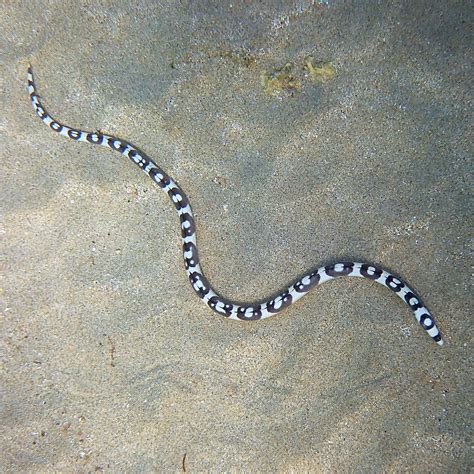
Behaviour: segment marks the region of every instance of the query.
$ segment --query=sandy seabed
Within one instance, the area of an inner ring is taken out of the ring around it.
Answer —
[[[469,134],[472,72],[469,39],[473,16],[469,2],[187,2],[36,2],[3,2],[0,14],[2,95],[0,178],[2,279],[0,294],[2,315],[2,471],[317,472],[467,472],[471,465],[469,441],[471,339],[469,269],[471,148]],[[26,92],[26,69],[32,63],[40,96],[51,114],[69,126],[108,132],[136,144],[178,181],[189,197],[196,217],[201,261],[209,280],[222,295],[241,301],[260,301],[285,287],[307,270],[338,261],[363,259],[394,271],[415,288],[434,315],[446,342],[442,349],[429,339],[404,304],[384,287],[356,279],[340,279],[317,288],[281,314],[262,322],[238,323],[217,316],[196,298],[183,270],[177,216],[166,195],[118,153],[68,140],[52,132],[35,116]]]

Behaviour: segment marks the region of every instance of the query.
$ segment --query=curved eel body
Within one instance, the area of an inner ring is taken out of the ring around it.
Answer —
[[[211,309],[221,315],[230,319],[247,321],[267,318],[281,311],[301,298],[314,287],[332,279],[345,276],[361,277],[381,284],[396,294],[412,311],[416,319],[432,339],[439,345],[443,345],[443,340],[431,314],[418,297],[403,281],[387,271],[374,265],[357,262],[345,262],[324,266],[308,274],[283,291],[276,297],[262,303],[240,305],[221,298],[212,288],[203,273],[198,257],[195,222],[187,196],[174,180],[146,155],[127,142],[115,137],[98,132],[88,132],[66,126],[52,118],[41,104],[37,95],[31,66],[28,70],[28,90],[34,109],[43,122],[54,131],[75,141],[105,146],[120,153],[129,159],[150,177],[152,181],[168,194],[178,214],[181,228],[183,254],[185,267],[191,286],[201,300]]]

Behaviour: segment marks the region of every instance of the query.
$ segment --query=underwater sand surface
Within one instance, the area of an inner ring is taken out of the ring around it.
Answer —
[[[285,472],[371,471],[466,472],[469,468],[470,362],[471,354],[469,266],[471,157],[469,130],[472,73],[469,40],[472,11],[468,2],[310,2],[37,2],[4,2],[0,17],[3,81],[0,160],[2,303],[2,470],[8,471]],[[195,296],[183,268],[178,220],[167,196],[118,153],[65,139],[51,131],[35,116],[26,92],[26,69],[32,63],[39,94],[51,115],[70,126],[114,134],[138,146],[175,178],[188,195],[196,217],[201,262],[209,280],[221,295],[242,302],[263,301],[312,268],[344,260],[370,261],[396,273],[414,287],[433,314],[446,342],[440,349],[418,325],[409,309],[389,290],[366,280],[340,279],[324,284],[272,319],[248,323],[229,321],[213,313]]]

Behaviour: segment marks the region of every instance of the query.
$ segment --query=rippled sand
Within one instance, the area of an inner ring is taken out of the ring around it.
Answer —
[[[469,308],[469,161],[472,151],[468,138],[471,65],[468,36],[472,15],[467,3],[307,2],[170,2],[37,2],[4,3],[0,14],[4,113],[1,124],[0,170],[2,279],[2,470],[8,471],[311,472],[467,472],[469,468]],[[182,266],[177,216],[166,195],[118,153],[67,140],[52,132],[35,117],[26,93],[26,68],[32,63],[40,96],[51,114],[68,125],[114,134],[135,144],[161,165],[187,192],[197,219],[201,261],[208,278],[222,295],[242,301],[257,301],[276,293],[310,268],[351,259],[376,263],[397,273],[416,289],[435,317],[446,342],[442,349],[432,342],[399,299],[381,286],[356,279],[341,279],[320,287],[276,317],[256,323],[238,323],[219,318],[195,297]]]

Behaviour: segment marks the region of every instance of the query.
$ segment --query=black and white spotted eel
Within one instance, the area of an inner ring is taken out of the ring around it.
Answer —
[[[181,229],[183,254],[186,272],[192,287],[200,299],[216,312],[230,319],[247,321],[267,318],[281,311],[301,298],[315,286],[338,277],[347,276],[362,277],[379,283],[390,289],[404,301],[413,312],[418,322],[438,345],[443,345],[443,340],[431,314],[418,297],[403,281],[385,270],[370,264],[355,262],[347,262],[324,266],[308,274],[274,298],[260,304],[240,305],[222,299],[212,288],[203,273],[198,257],[195,222],[188,199],[177,183],[149,158],[126,141],[98,132],[88,132],[68,127],[53,119],[47,112],[40,102],[35,87],[31,65],[28,69],[28,89],[32,104],[37,114],[46,125],[59,134],[77,141],[106,146],[119,152],[134,163],[168,194],[179,215]]]

